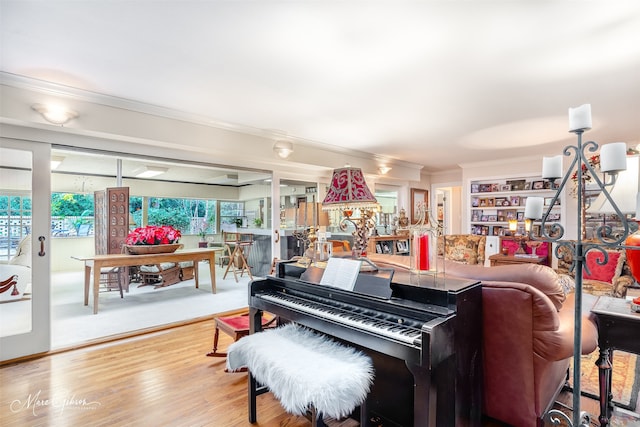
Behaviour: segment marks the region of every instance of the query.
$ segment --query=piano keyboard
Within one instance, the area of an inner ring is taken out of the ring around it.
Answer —
[[[421,346],[421,325],[415,321],[396,318],[396,322],[388,320],[391,316],[385,316],[381,313],[377,313],[353,306],[317,297],[317,302],[287,294],[272,292],[255,294],[255,296],[282,306],[292,308],[296,310],[347,325],[411,345]]]

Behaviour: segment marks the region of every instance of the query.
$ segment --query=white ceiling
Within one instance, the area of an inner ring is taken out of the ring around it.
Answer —
[[[640,144],[640,3],[636,1],[409,1],[220,1],[134,0],[124,1],[0,0],[0,71],[177,110],[227,124],[283,132],[295,139],[346,147],[425,165],[427,170],[445,170],[460,163],[554,153],[573,140],[568,130],[567,108],[591,102],[594,128],[587,136],[602,143],[624,140],[631,145]]]

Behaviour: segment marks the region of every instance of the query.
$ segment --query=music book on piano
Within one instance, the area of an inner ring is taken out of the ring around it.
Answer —
[[[340,288],[346,290],[352,291],[356,282],[358,275],[360,271],[361,261],[354,260],[343,258],[337,258],[333,257],[328,260],[327,265],[321,279],[320,284],[322,285]]]

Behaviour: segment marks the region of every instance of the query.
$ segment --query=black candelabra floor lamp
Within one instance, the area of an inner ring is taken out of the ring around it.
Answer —
[[[573,263],[572,268],[575,273],[575,319],[573,369],[573,415],[572,419],[560,411],[552,409],[546,416],[553,425],[559,425],[563,419],[571,426],[589,427],[590,415],[580,411],[580,368],[582,321],[582,285],[583,271],[587,268],[585,262],[587,252],[594,250],[601,254],[602,266],[608,262],[608,252],[604,249],[613,247],[632,249],[624,244],[625,240],[631,232],[630,223],[617,206],[608,189],[615,185],[618,173],[626,168],[626,143],[616,143],[604,145],[600,149],[601,171],[605,174],[604,183],[597,175],[588,161],[585,151],[594,152],[598,149],[598,144],[593,141],[582,142],[583,133],[591,128],[591,106],[587,104],[569,110],[569,131],[577,135],[577,144],[565,147],[563,152],[564,156],[574,156],[570,166],[564,176],[562,169],[562,156],[547,157],[543,159],[542,177],[555,183],[556,179],[563,178],[551,203],[543,216],[543,197],[528,197],[525,206],[525,218],[529,220],[541,220],[540,236],[529,236],[533,240],[541,240],[555,244],[554,256],[559,257],[563,247],[573,253]],[[576,173],[578,187],[578,206],[582,206],[583,186],[582,174],[587,172],[591,174],[602,193],[611,205],[612,209],[622,222],[622,233],[613,234],[610,226],[604,225],[597,228],[595,242],[584,242],[581,231],[583,218],[579,211],[577,217],[577,240],[564,240],[565,231],[563,226],[557,222],[548,224],[547,219],[571,176]],[[640,217],[640,212],[636,212],[636,217]]]

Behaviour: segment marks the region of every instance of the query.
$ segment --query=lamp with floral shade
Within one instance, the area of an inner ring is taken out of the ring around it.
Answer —
[[[345,231],[349,223],[356,227],[353,233],[354,241],[352,247],[352,255],[356,258],[366,255],[367,244],[370,235],[376,224],[374,218],[375,212],[379,211],[379,204],[367,185],[361,168],[344,167],[333,171],[330,187],[322,203],[324,211],[339,211],[344,215],[339,224],[340,230]],[[354,219],[353,214],[357,209],[360,213],[360,217]]]

